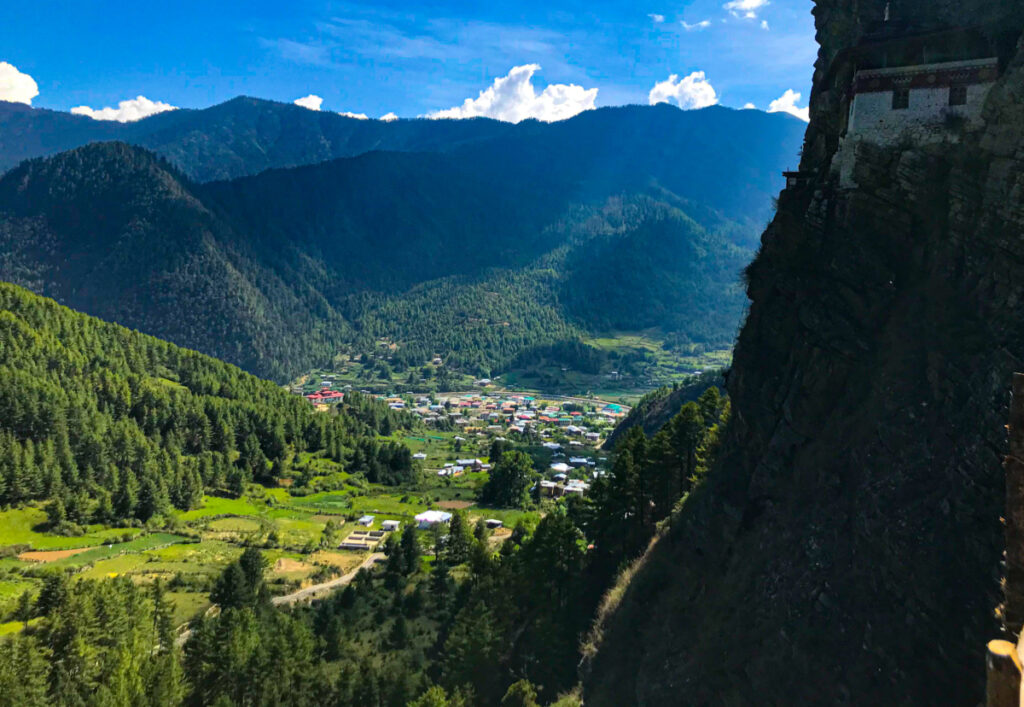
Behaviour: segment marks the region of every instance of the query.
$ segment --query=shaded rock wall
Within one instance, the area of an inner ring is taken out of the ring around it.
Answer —
[[[749,276],[750,313],[739,340],[729,384],[734,418],[712,479],[690,498],[673,532],[659,542],[631,584],[619,609],[605,624],[599,653],[584,665],[586,705],[901,704],[976,704],[984,698],[984,644],[999,629],[992,610],[1000,601],[1002,470],[1010,375],[1024,366],[1024,46],[1003,41],[1005,72],[987,100],[983,129],[954,136],[949,143],[886,150],[862,144],[857,156],[857,190],[841,191],[829,167],[842,127],[842,51],[858,42],[868,22],[880,17],[885,1],[819,0],[814,10],[821,45],[802,169],[819,171],[811,183],[785,191]],[[1001,34],[1024,27],[1024,3],[923,0],[893,4],[927,26],[997,21]]]

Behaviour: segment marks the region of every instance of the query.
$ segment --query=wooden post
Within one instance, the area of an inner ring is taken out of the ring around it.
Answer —
[[[986,700],[986,707],[1020,707],[1021,673],[1021,665],[1015,644],[1005,640],[993,640],[988,643],[986,662],[987,681]]]
[[[1015,373],[1013,379],[1008,430],[1009,453],[1004,462],[1006,491],[1005,530],[1006,557],[1005,600],[1004,620],[1007,630],[1016,635],[1020,634],[1024,621],[1024,374]]]

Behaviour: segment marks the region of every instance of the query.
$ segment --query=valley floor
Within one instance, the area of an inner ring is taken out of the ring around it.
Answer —
[[[25,591],[36,593],[46,572],[57,568],[73,571],[77,578],[129,577],[139,583],[166,582],[179,626],[210,609],[209,591],[222,570],[250,546],[261,547],[268,562],[267,581],[276,602],[299,600],[345,582],[360,568],[371,565],[385,534],[372,538],[364,549],[340,549],[352,534],[380,532],[387,520],[414,524],[416,515],[429,509],[465,511],[471,524],[481,518],[500,521],[509,529],[520,519],[538,516],[542,510],[526,511],[486,507],[478,502],[479,491],[488,478],[489,452],[494,439],[516,436],[507,430],[518,423],[529,429],[513,442],[533,457],[537,468],[544,470],[545,493],[556,491],[554,463],[575,462],[566,476],[584,484],[603,471],[606,459],[600,443],[629,408],[610,401],[550,395],[488,391],[435,396],[443,409],[446,403],[464,423],[445,430],[399,431],[387,439],[406,445],[416,457],[418,483],[398,487],[367,483],[361,476],[350,476],[321,455],[301,453],[294,462],[309,469],[314,478],[304,486],[267,488],[253,483],[241,499],[204,495],[201,507],[185,512],[175,511],[159,528],[90,526],[82,536],[68,537],[49,532],[43,503],[0,510],[0,618],[13,619],[19,597]],[[482,418],[500,408],[499,401],[515,399],[531,420],[509,420],[501,426],[489,424]],[[599,430],[599,439],[590,441],[568,427],[581,428],[588,418],[588,429]],[[21,630],[23,624],[13,620],[0,624],[0,635]],[[425,395],[404,397],[412,411],[418,398],[429,411]],[[482,468],[461,467],[456,463],[469,458]]]

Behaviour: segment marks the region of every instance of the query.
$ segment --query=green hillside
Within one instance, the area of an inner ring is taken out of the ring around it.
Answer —
[[[439,353],[454,373],[490,377],[548,349],[622,329],[652,329],[675,347],[729,348],[744,307],[738,273],[750,257],[756,214],[767,207],[777,175],[764,151],[773,134],[747,139],[748,151],[738,150],[735,129],[764,118],[722,110],[720,154],[675,139],[673,149],[707,165],[702,174],[680,161],[664,160],[660,131],[695,119],[678,110],[634,108],[587,116],[575,138],[549,125],[525,125],[512,137],[481,140],[432,153],[377,152],[225,182],[195,184],[162,158],[123,143],[99,143],[21,165],[0,178],[0,276],[86,312],[235,363],[248,371],[282,382],[332,361],[341,351],[371,357],[381,339],[395,344],[387,363],[400,372],[420,366]],[[735,170],[757,170],[765,188],[737,200],[726,183]],[[652,159],[615,153],[613,135],[632,122],[648,128],[630,147]],[[585,362],[577,355],[562,363],[574,370]]]
[[[50,500],[50,525],[78,535],[83,525],[132,522],[143,523],[176,509],[186,511],[198,505],[205,491],[239,496],[253,480],[269,484],[291,475],[285,465],[294,453],[324,451],[349,472],[379,476],[411,474],[409,452],[398,454],[388,446],[366,445],[382,426],[397,427],[393,412],[371,406],[337,414],[315,414],[307,402],[220,361],[78,313],[4,282],[0,293],[0,505]]]

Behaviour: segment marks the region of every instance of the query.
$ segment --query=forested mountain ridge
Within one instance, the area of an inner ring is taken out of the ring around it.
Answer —
[[[275,378],[329,354],[345,326],[315,294],[281,282],[273,273],[259,267],[226,225],[211,215],[194,193],[192,185],[167,164],[146,151],[118,143],[103,143],[75,150],[50,159],[27,162],[0,178],[0,276],[82,311],[144,331]]]
[[[375,464],[366,454],[381,424],[396,425],[391,411],[369,409],[356,394],[351,413],[317,414],[304,400],[221,361],[73,311],[13,285],[0,283],[0,501],[4,505],[50,499],[50,510],[60,509],[52,524],[123,523],[196,507],[205,489],[239,495],[250,481],[272,484],[288,473],[285,466],[294,451],[325,450],[336,462],[348,462],[349,452],[360,446],[359,459]],[[395,463],[390,447],[383,449],[389,463]],[[411,467],[410,453],[405,449],[404,465]]]
[[[242,96],[201,110],[185,109],[157,114],[136,122],[119,123],[0,101],[0,172],[26,159],[47,156],[98,141],[119,140],[151,149],[166,157],[193,178],[202,181],[252,175],[270,168],[296,166],[361,154],[372,150],[437,150],[498,134],[512,127],[507,123],[485,119],[458,121],[393,121],[361,120],[328,112],[312,111],[295,105]]]
[[[0,178],[0,276],[77,308],[227,360],[279,381],[326,362],[344,346],[371,351],[379,337],[398,342],[400,365],[419,366],[435,352],[454,354],[453,363],[477,376],[499,371],[530,349],[578,340],[585,333],[622,327],[656,327],[680,341],[723,347],[730,344],[744,304],[738,276],[787,154],[793,153],[791,120],[748,111],[685,112],[659,105],[601,111],[556,125],[529,123],[498,137],[446,145],[443,152],[376,152],[224,182],[197,184],[147,151],[120,143],[97,144],[20,165]],[[719,135],[693,141],[672,136],[686,125]],[[755,186],[741,197],[732,182],[751,175]]]
[[[92,142],[118,140],[145,147],[165,157],[193,179],[207,181],[254,175],[267,169],[311,164],[375,151],[445,152],[486,142],[532,144],[544,136],[556,146],[566,138],[586,141],[596,156],[612,151],[623,164],[646,155],[632,147],[639,141],[654,139],[664,142],[662,159],[684,163],[697,160],[678,158],[678,142],[688,142],[694,150],[722,151],[723,167],[738,157],[720,149],[726,136],[719,125],[724,120],[733,134],[727,141],[749,152],[754,133],[765,133],[744,176],[759,180],[758,167],[765,158],[773,164],[782,156],[789,167],[803,129],[799,121],[785,114],[765,114],[758,111],[734,111],[717,107],[696,111],[684,111],[665,105],[597,109],[554,124],[530,120],[514,124],[483,118],[464,120],[363,120],[250,97],[240,97],[202,110],[180,110],[161,113],[136,122],[122,124],[0,101],[0,172],[26,159],[47,156]],[[499,148],[507,159],[505,146]]]

